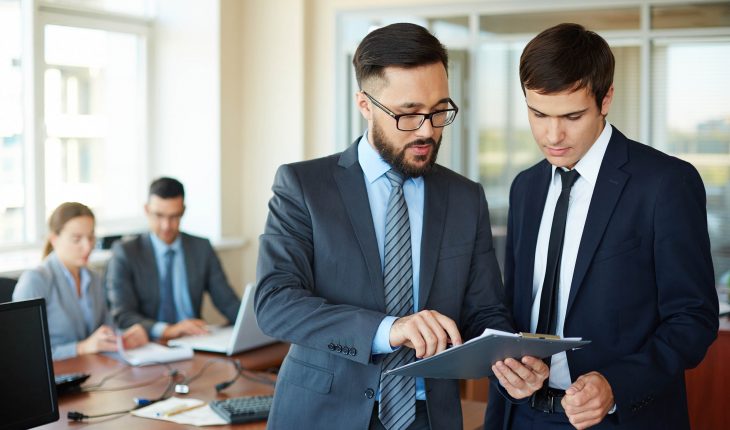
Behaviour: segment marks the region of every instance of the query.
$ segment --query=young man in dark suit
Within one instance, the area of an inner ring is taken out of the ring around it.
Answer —
[[[525,402],[501,397],[493,381],[485,429],[505,429],[689,429],[683,371],[698,364],[718,332],[718,308],[707,228],[704,187],[697,170],[690,164],[629,139],[605,120],[613,98],[614,58],[605,39],[577,24],[562,24],[540,33],[527,45],[520,59],[520,75],[533,136],[546,159],[518,175],[511,187],[505,268],[506,293],[518,330],[543,332],[592,340],[585,348],[551,357],[549,383]],[[508,389],[511,370],[498,368],[499,384]]]
[[[448,343],[459,344],[480,334],[488,327],[512,331],[510,317],[503,303],[501,278],[493,247],[487,205],[481,186],[435,163],[443,129],[452,122],[459,108],[449,97],[446,50],[436,38],[419,25],[395,24],[372,31],[359,45],[353,61],[360,90],[355,94],[357,107],[368,122],[368,131],[342,153],[319,159],[282,166],[276,174],[265,233],[261,236],[257,271],[256,314],[263,332],[293,344],[280,371],[268,426],[272,429],[345,427],[363,429],[462,429],[458,381],[426,380],[382,375],[385,370],[444,350]],[[515,395],[528,395],[541,386],[548,372],[541,360],[525,357],[522,364],[515,360],[510,363],[521,376]]]
[[[152,182],[145,210],[151,231],[128,241],[119,241],[112,247],[112,256],[107,269],[107,290],[115,323],[124,328],[138,323],[145,327],[152,339],[170,339],[182,336],[207,333],[204,321],[200,319],[201,306],[204,292],[208,292],[216,308],[231,322],[235,321],[240,303],[238,298],[229,285],[219,260],[208,239],[187,234],[180,231],[180,223],[185,210],[183,185],[177,179],[162,177]]]

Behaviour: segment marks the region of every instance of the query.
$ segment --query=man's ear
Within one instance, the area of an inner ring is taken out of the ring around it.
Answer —
[[[358,109],[365,120],[370,121],[372,120],[372,115],[373,115],[371,107],[372,107],[370,100],[365,95],[362,90],[355,93],[355,102]]]
[[[612,84],[611,86],[604,97],[602,102],[601,111],[601,115],[605,117],[606,116],[608,115],[613,98],[614,92],[614,87]]]

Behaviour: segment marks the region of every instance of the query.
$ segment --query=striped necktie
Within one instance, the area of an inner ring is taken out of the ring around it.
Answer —
[[[402,188],[404,177],[392,169],[385,173],[392,186],[386,213],[384,257],[384,284],[386,313],[392,316],[401,317],[413,313],[413,284],[410,227],[407,207]],[[389,430],[398,430],[407,428],[415,419],[415,379],[411,377],[393,376],[383,376],[381,372],[380,389],[379,418],[384,427]],[[387,355],[383,363],[383,372],[413,361],[416,357],[413,349],[403,346],[397,351]]]

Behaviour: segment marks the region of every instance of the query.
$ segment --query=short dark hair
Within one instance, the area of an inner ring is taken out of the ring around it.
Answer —
[[[164,199],[180,197],[184,198],[185,194],[183,184],[174,178],[166,177],[160,177],[152,182],[149,189],[149,193],[148,198],[154,195]]]
[[[441,62],[448,73],[448,57],[447,50],[436,37],[423,27],[409,23],[396,23],[371,31],[361,42],[354,55],[353,62],[358,85],[361,90],[364,82],[374,77],[383,79],[384,73],[384,68],[391,66],[410,68]]]
[[[521,55],[519,70],[523,93],[528,89],[543,94],[550,94],[570,90],[588,89],[594,96],[600,111],[604,99],[613,82],[615,59],[607,42],[595,32],[587,30],[582,25],[571,23],[563,23],[543,31],[529,42]]]

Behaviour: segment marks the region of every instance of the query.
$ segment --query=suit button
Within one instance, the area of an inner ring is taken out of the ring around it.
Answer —
[[[335,350],[336,352],[341,353],[342,351],[342,346],[340,345],[336,345]]]
[[[375,393],[373,389],[372,388],[368,388],[365,390],[365,394],[366,398],[371,399],[374,397]]]
[[[332,351],[336,350],[335,349],[335,345],[334,343],[330,343],[328,346],[328,349]]]
[[[350,350],[350,348],[346,346],[345,345],[342,349],[342,353],[346,355],[348,355]]]
[[[350,348],[349,354],[352,356],[356,356],[357,352],[356,348],[352,347],[353,348]]]

